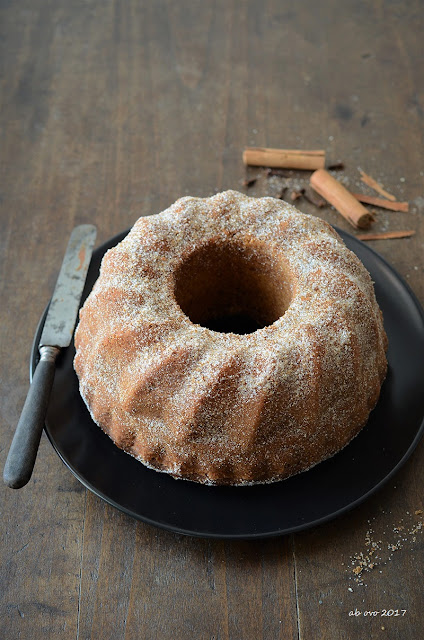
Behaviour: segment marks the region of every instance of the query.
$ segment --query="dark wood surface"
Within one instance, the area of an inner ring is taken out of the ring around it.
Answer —
[[[424,69],[422,62],[423,6],[419,1],[324,2],[140,1],[1,1],[1,163],[0,302],[1,467],[28,389],[28,362],[34,329],[54,286],[69,233],[75,224],[89,222],[99,226],[98,244],[133,224],[140,215],[158,212],[184,194],[207,196],[226,188],[244,189],[241,155],[245,145],[327,150],[328,162],[343,160],[347,167],[340,173],[356,191],[361,190],[357,166],[381,181],[397,198],[411,202],[410,214],[378,211],[374,230],[415,229],[414,238],[371,243],[407,280],[420,300],[424,301],[423,265],[424,219],[423,175]],[[18,491],[2,487],[1,522],[0,634],[1,638],[164,639],[186,638],[219,640],[386,638],[416,640],[424,635],[422,596],[423,538],[416,525],[422,520],[423,448],[422,444],[397,476],[367,502],[339,519],[314,530],[262,542],[220,542],[181,537],[130,519],[87,492],[62,464],[43,435],[34,473],[29,485]],[[381,542],[379,565],[365,574],[363,586],[354,581],[355,556],[369,552],[365,537],[372,527],[372,540]],[[298,200],[298,207],[352,231],[335,211]],[[254,195],[273,194],[282,184],[263,177],[249,190]],[[364,616],[363,611],[407,610],[398,617]],[[388,548],[402,537],[408,539],[395,551]],[[250,168],[249,175],[263,174]]]

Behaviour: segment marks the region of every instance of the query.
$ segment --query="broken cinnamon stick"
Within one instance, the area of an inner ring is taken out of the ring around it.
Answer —
[[[364,203],[394,211],[401,212],[409,212],[409,202],[390,201],[385,199],[358,193],[351,194],[359,201]]]
[[[347,189],[324,169],[319,169],[313,173],[310,179],[311,186],[323,197],[329,202],[356,228],[368,228],[373,220],[372,216],[363,205],[359,203]]]
[[[252,186],[256,183],[257,179],[258,178],[252,178],[248,179],[246,178],[243,182],[243,186],[247,187],[248,188]]]
[[[413,230],[402,230],[400,231],[384,232],[372,234],[359,234],[355,237],[363,241],[372,240],[397,239],[409,237],[413,236],[416,232]]]
[[[290,194],[290,197],[292,201],[296,201],[297,200],[303,196],[304,191],[303,189],[299,190],[297,189],[293,189]]]
[[[380,184],[370,176],[364,172],[361,168],[357,167],[361,175],[361,180],[366,184],[389,200],[394,201],[396,200],[395,196],[387,192],[381,184]]]
[[[325,166],[325,150],[315,150],[309,151],[248,147],[243,151],[243,161],[246,165],[263,166],[275,168],[283,168],[307,170],[316,170]]]
[[[323,208],[327,203],[327,201],[320,196],[313,188],[309,186],[304,189],[304,193],[303,194],[306,200],[307,200],[312,204],[319,208]]]

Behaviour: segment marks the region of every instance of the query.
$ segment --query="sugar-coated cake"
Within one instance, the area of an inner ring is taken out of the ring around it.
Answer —
[[[378,399],[387,368],[386,355],[387,340],[370,276],[363,265],[325,221],[302,213],[283,201],[271,198],[252,199],[233,190],[207,198],[183,197],[162,213],[140,218],[123,241],[105,254],[98,280],[83,307],[75,337],[76,355],[74,364],[82,396],[94,420],[117,445],[149,467],[182,478],[209,484],[252,484],[280,480],[307,469],[338,452],[362,429]]]

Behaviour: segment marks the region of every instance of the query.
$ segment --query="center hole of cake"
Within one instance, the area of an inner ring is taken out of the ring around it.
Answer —
[[[209,243],[196,250],[185,259],[177,270],[175,276],[175,297],[179,306],[192,322],[217,332],[225,333],[248,334],[272,324],[284,314],[291,301],[291,285],[284,259],[276,256],[260,242],[250,240],[244,244],[230,243]]]

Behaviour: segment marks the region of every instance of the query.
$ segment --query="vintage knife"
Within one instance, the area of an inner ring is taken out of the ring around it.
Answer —
[[[61,349],[70,345],[96,236],[96,226],[86,224],[75,227],[71,235],[48,311],[39,345],[40,359],[35,371],[21,415],[10,447],[3,474],[4,481],[9,487],[17,489],[26,485],[32,474],[42,432],[55,373],[55,360]]]

